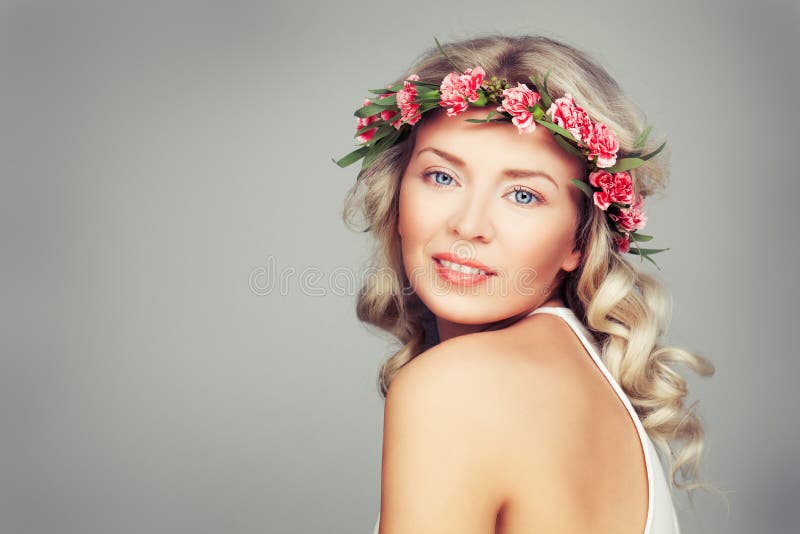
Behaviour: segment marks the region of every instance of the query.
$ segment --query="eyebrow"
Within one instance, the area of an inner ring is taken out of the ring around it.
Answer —
[[[559,189],[557,182],[546,172],[539,170],[513,169],[505,169],[500,173],[510,178],[534,177],[536,176],[545,178],[552,182],[556,189]],[[432,147],[425,147],[417,152],[417,157],[424,152],[429,151],[457,166],[466,167],[466,163],[460,158],[448,152]]]

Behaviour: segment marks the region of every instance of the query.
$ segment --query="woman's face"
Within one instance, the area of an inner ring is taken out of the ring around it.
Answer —
[[[574,241],[582,192],[570,182],[572,178],[582,179],[586,170],[582,159],[564,151],[545,127],[538,125],[532,134],[519,134],[516,126],[508,122],[478,123],[465,122],[469,118],[484,119],[492,107],[468,109],[455,117],[448,117],[443,110],[430,111],[431,116],[417,126],[415,146],[400,185],[398,230],[401,238],[404,266],[412,287],[420,298],[437,317],[441,333],[443,326],[463,332],[483,329],[488,324],[530,311],[555,297],[555,279],[560,270],[571,271],[578,267],[580,260]],[[487,275],[454,272],[438,260],[447,253],[454,262],[474,262],[483,268]]]

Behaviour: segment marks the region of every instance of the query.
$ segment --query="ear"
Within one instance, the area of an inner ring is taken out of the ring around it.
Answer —
[[[575,248],[564,259],[561,266],[562,270],[570,272],[576,269],[580,265],[581,257],[581,253],[579,249]]]

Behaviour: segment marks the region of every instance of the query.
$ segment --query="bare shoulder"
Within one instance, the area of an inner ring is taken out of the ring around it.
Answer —
[[[548,314],[539,314],[503,330],[469,334],[450,339],[424,352],[405,365],[394,378],[387,398],[412,395],[451,409],[471,414],[471,420],[500,427],[503,437],[509,437],[507,433],[518,428],[521,421],[531,422],[532,415],[541,424],[549,417],[554,424],[568,427],[564,422],[564,401],[580,396],[581,388],[575,388],[576,382],[581,380],[580,369],[591,369],[580,342],[562,319]]]
[[[468,334],[447,340],[417,356],[400,370],[392,382],[387,397],[414,396],[459,412],[470,414],[471,421],[496,426],[513,424],[513,417],[524,415],[519,411],[520,401],[539,401],[550,392],[557,392],[565,370],[563,366],[553,365],[557,350],[564,350],[545,328],[532,328],[530,324],[525,332],[506,330]]]
[[[522,390],[511,381],[520,375],[513,362],[513,347],[487,331],[452,338],[429,349],[408,362],[396,375],[390,385],[386,399],[386,415],[394,415],[396,406],[418,410],[417,417],[431,419],[430,424],[447,425],[452,433],[472,438],[479,437],[478,441],[473,441],[475,447],[487,447],[494,444],[489,441],[491,435],[498,436],[508,423],[509,409],[516,390]],[[492,454],[491,448],[480,451],[485,455]],[[467,436],[471,432],[476,435]]]
[[[510,499],[518,483],[519,462],[524,460],[534,471],[538,462],[553,468],[553,449],[570,437],[576,419],[568,414],[573,403],[567,400],[575,390],[569,385],[571,369],[562,364],[564,350],[573,350],[574,346],[564,348],[564,331],[554,331],[548,317],[538,318],[517,329],[517,324],[504,330],[463,335],[446,341],[419,355],[402,368],[391,383],[386,399],[384,439],[384,454],[401,440],[433,428],[444,442],[426,444],[451,461],[463,454],[465,469],[472,469],[471,478],[479,481],[477,493],[470,498],[483,500],[486,510],[496,510]],[[399,433],[401,428],[405,430],[402,436],[392,433],[392,429]],[[452,482],[454,474],[446,474]],[[427,440],[437,439],[429,434]]]

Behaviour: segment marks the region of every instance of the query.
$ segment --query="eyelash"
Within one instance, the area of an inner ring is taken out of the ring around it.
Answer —
[[[514,202],[516,204],[523,207],[528,207],[535,204],[544,202],[544,197],[540,194],[533,190],[525,188],[516,185],[509,193],[524,192],[528,193],[538,201],[535,203],[532,202],[527,204]],[[436,170],[437,171],[431,171],[423,174],[423,177],[435,187],[442,189],[448,187],[448,185],[439,184],[435,180],[431,180],[430,176],[436,174],[442,174],[453,180],[451,176],[445,172]]]

